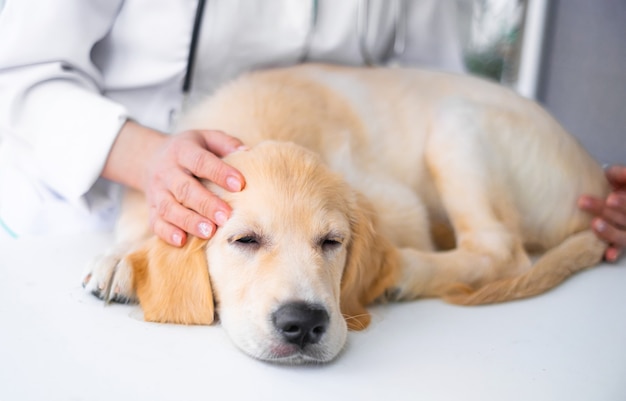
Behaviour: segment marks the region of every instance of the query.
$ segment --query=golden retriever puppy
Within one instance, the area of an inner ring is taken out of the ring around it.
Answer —
[[[209,325],[217,317],[237,347],[255,358],[286,363],[326,362],[337,356],[346,342],[347,329],[363,330],[371,321],[365,306],[377,300],[410,300],[422,297],[442,297],[452,303],[469,305],[513,300],[545,292],[575,272],[600,262],[605,246],[588,228],[590,218],[576,208],[577,196],[586,193],[602,196],[609,190],[600,166],[539,106],[498,85],[476,78],[408,69],[364,69],[309,65],[252,73],[228,84],[185,116],[180,129],[220,129],[242,139],[252,149],[228,155],[227,161],[246,176],[246,189],[236,194],[205,183],[233,207],[231,219],[208,241],[191,238],[182,249],[171,247],[147,233],[147,213],[140,194],[129,192],[118,226],[117,245],[90,267],[84,280],[86,290],[108,300],[138,300],[148,321]],[[533,265],[530,253],[541,253]]]

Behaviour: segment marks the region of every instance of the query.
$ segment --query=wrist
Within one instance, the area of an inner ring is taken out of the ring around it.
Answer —
[[[110,180],[139,190],[143,190],[146,172],[149,162],[153,157],[158,148],[167,140],[167,135],[160,132],[141,125],[131,120],[127,120],[121,129],[110,151],[103,169],[101,176]]]

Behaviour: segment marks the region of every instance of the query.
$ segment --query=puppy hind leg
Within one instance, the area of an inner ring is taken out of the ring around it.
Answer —
[[[457,243],[457,249],[435,253],[406,248],[401,250],[402,274],[397,284],[390,292],[391,298],[406,299],[421,297],[443,296],[448,293],[451,287],[460,284],[469,288],[483,285],[490,281],[527,270],[531,264],[518,235],[518,214],[507,194],[503,169],[499,168],[498,155],[494,154],[481,125],[482,113],[479,107],[460,101],[443,106],[429,137],[426,154],[426,163],[446,212],[453,227]]]
[[[569,237],[559,245],[545,253],[528,272],[517,277],[499,280],[489,283],[475,291],[468,288],[461,288],[444,296],[445,300],[451,303],[463,305],[475,305],[502,302],[530,297],[541,294],[555,287],[569,277],[577,272],[595,265],[601,261],[606,247],[605,243],[598,239],[592,231],[588,230],[573,235]]]
[[[426,163],[454,231],[457,242],[458,252],[466,254],[465,268],[474,270],[482,268],[485,279],[508,275],[528,266],[526,255],[519,236],[519,214],[515,207],[508,190],[506,172],[501,157],[488,140],[487,129],[483,122],[486,117],[481,107],[460,100],[449,102],[442,106],[428,140],[426,155]],[[483,259],[490,259],[487,264]]]
[[[403,248],[398,251],[401,268],[395,284],[386,291],[386,300],[410,300],[422,297],[444,297],[452,291],[463,289],[470,291],[498,278],[494,273],[495,258],[491,255],[460,248],[442,252],[426,252],[410,248]],[[509,261],[509,266],[516,266],[517,270],[524,271],[530,265],[530,261],[526,253],[518,254],[516,258]]]

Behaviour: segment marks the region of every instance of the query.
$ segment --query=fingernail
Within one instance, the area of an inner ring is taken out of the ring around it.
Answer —
[[[619,207],[620,205],[620,203],[618,197],[614,195],[610,195],[607,199],[607,205],[613,207]]]
[[[228,188],[231,192],[237,192],[241,191],[242,187],[242,184],[239,179],[233,176],[229,176],[226,180],[226,184]]]
[[[213,232],[213,225],[206,222],[202,222],[198,224],[198,229],[201,234],[204,238],[210,238]]]
[[[217,211],[214,216],[215,218],[215,222],[220,226],[224,225],[226,222],[228,218],[225,212],[221,211]]]
[[[238,147],[235,149],[238,151],[246,151],[250,149],[249,147],[245,145],[242,145]]]
[[[182,235],[179,233],[174,233],[172,236],[172,243],[177,246],[181,246],[182,244]]]
[[[617,262],[617,260],[622,256],[622,252],[620,249],[619,252],[616,248],[614,255],[613,253],[613,262]]]
[[[602,232],[605,231],[606,227],[606,223],[602,220],[596,220],[594,223],[594,227],[598,232]]]
[[[611,248],[607,250],[605,254],[605,259],[610,262],[614,262],[618,259],[619,255],[619,253],[616,249],[612,248]]]

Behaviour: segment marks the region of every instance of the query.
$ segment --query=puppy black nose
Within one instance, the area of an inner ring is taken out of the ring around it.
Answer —
[[[314,344],[320,341],[327,329],[329,322],[329,316],[326,310],[322,306],[301,302],[292,302],[282,306],[272,314],[272,319],[274,326],[287,342],[297,345],[302,348],[309,344]]]

